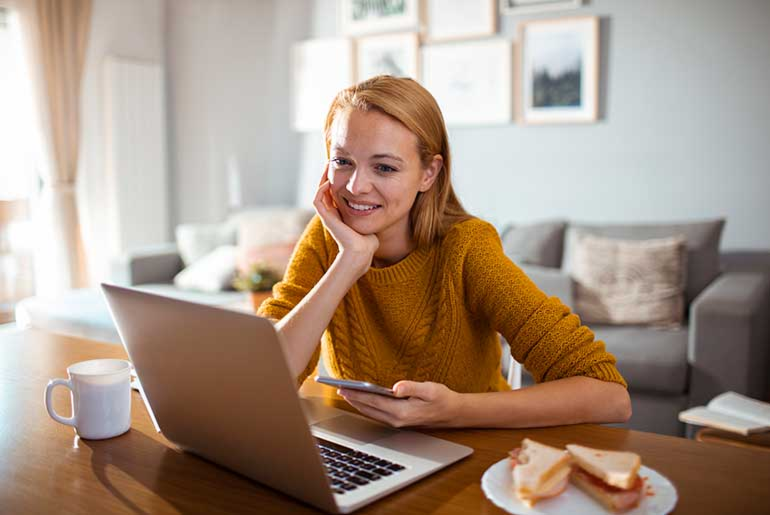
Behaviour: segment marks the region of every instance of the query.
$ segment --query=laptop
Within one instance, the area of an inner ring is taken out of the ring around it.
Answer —
[[[128,288],[101,284],[122,341],[139,378],[141,392],[156,428],[174,445],[331,513],[348,513],[400,489],[473,453],[471,448],[412,431],[397,430],[352,413],[325,405],[322,399],[302,398],[287,365],[279,337],[270,321],[251,314],[175,299]]]

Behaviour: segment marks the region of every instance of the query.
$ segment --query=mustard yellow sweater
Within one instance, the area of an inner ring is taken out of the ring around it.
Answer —
[[[363,380],[390,387],[400,379],[439,382],[458,392],[488,392],[510,389],[500,372],[501,349],[497,332],[501,333],[511,345],[512,355],[540,382],[580,375],[627,385],[614,365],[615,359],[570,310],[555,297],[549,298],[503,253],[499,237],[493,226],[478,219],[471,219],[454,225],[441,242],[426,248],[418,248],[397,264],[384,268],[370,268],[343,298],[322,338],[324,364],[331,374],[340,378]],[[259,315],[279,320],[292,310],[328,270],[338,252],[338,246],[316,215],[309,223],[294,252],[283,281],[274,286],[273,295],[260,306]],[[320,345],[298,379],[300,383],[313,371],[321,349]]]

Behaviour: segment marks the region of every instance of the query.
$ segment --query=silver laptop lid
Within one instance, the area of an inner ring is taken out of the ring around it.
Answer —
[[[313,437],[307,424],[278,336],[270,322],[257,316],[170,298],[126,288],[101,284],[122,341],[140,379],[144,393],[166,438],[180,447],[328,511],[338,511]]]

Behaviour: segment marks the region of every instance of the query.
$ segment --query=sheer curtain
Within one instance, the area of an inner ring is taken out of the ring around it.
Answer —
[[[33,226],[30,220],[30,202],[37,193],[40,152],[39,134],[35,120],[29,75],[25,62],[18,16],[0,0],[0,324],[13,321],[16,302],[34,294],[33,254],[34,250]]]
[[[43,143],[43,161],[40,172],[43,188],[35,209],[35,215],[38,232],[36,267],[37,293],[43,295],[86,285],[86,269],[75,192],[80,134],[80,93],[91,14],[91,0],[1,0],[18,12],[24,36],[26,55],[34,87],[35,99]]]

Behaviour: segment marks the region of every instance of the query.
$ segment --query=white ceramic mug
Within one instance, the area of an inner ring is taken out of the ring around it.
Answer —
[[[45,393],[45,402],[48,413],[54,420],[63,424],[73,426],[80,437],[86,439],[106,439],[125,433],[130,428],[131,410],[130,363],[124,360],[114,359],[98,359],[76,363],[67,368],[69,379],[53,379],[48,382]],[[52,393],[55,387],[60,385],[71,389],[72,417],[65,418],[56,413],[52,406]]]

